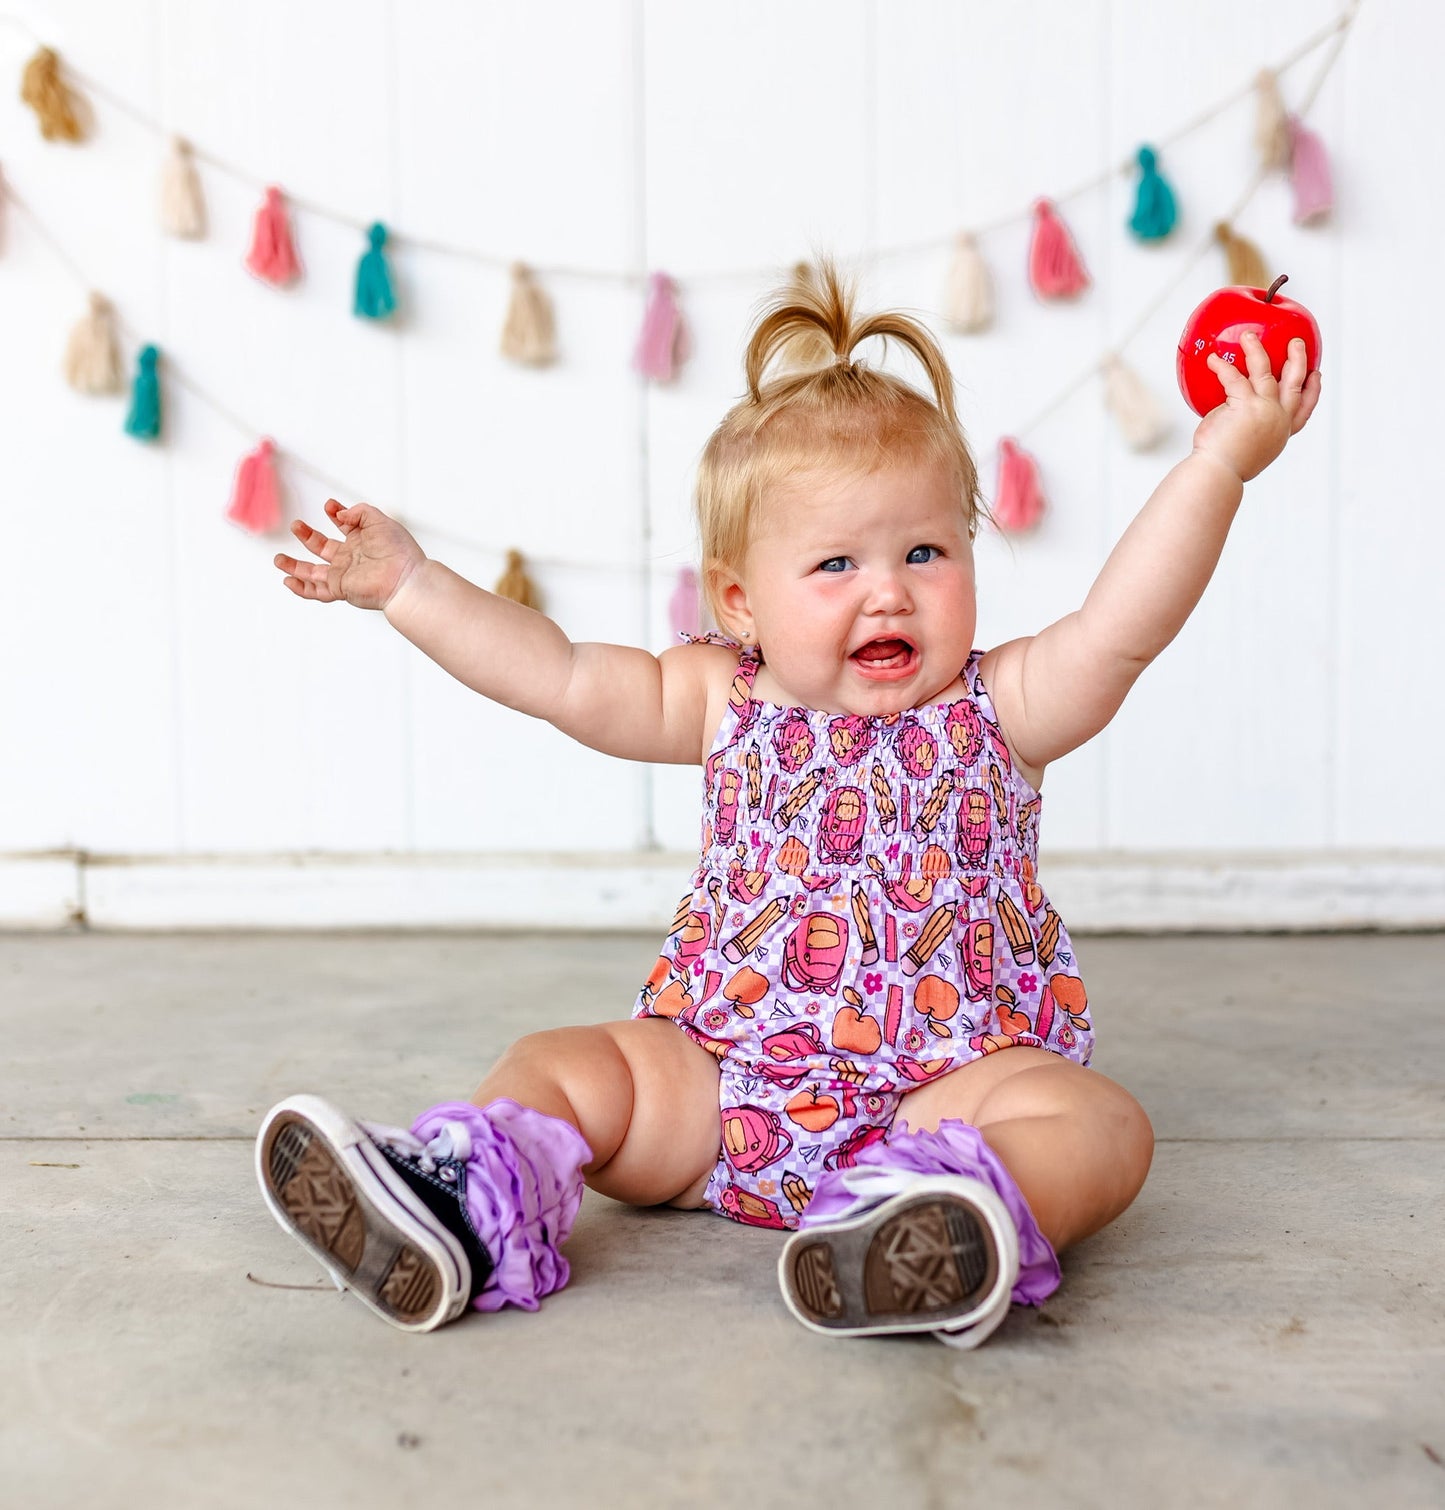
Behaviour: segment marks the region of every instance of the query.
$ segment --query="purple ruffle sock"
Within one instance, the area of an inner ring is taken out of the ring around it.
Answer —
[[[1011,1297],[1014,1303],[1038,1306],[1060,1285],[1061,1272],[1054,1250],[1040,1230],[1026,1200],[1010,1173],[976,1128],[958,1120],[944,1120],[935,1132],[911,1132],[901,1122],[886,1141],[867,1147],[856,1156],[856,1164],[904,1170],[923,1175],[964,1175],[984,1181],[1000,1195],[1016,1226],[1019,1243],[1019,1272]],[[857,1205],[858,1196],[843,1184],[840,1170],[822,1173],[800,1222],[802,1228],[835,1218]]]
[[[472,1222],[495,1265],[484,1289],[472,1302],[474,1309],[491,1312],[510,1304],[536,1312],[543,1297],[566,1285],[571,1268],[558,1250],[571,1233],[584,1190],[579,1166],[591,1159],[591,1150],[582,1135],[568,1123],[508,1099],[498,1099],[484,1108],[461,1102],[442,1103],[421,1114],[411,1132],[425,1143],[442,1130],[444,1122],[461,1122],[471,1136],[471,1151],[467,1160],[466,1203]]]

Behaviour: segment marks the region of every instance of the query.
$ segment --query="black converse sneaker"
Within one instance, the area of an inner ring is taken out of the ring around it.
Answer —
[[[280,1102],[266,1114],[256,1144],[256,1172],[266,1203],[279,1223],[312,1251],[340,1289],[349,1290],[390,1324],[407,1331],[429,1331],[459,1316],[485,1285],[494,1264],[473,1226],[466,1205],[467,1161],[471,1146],[468,1131],[462,1123],[450,1123],[426,1145],[405,1130],[354,1121],[322,1098],[300,1094]]]

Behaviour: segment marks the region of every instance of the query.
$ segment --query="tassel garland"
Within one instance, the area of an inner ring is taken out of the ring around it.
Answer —
[[[276,287],[283,287],[293,282],[300,276],[301,268],[294,246],[288,213],[282,192],[277,186],[266,188],[264,200],[254,218],[252,244],[244,264],[254,276]]]
[[[1105,359],[1105,402],[1116,421],[1127,446],[1134,451],[1146,451],[1158,444],[1168,432],[1169,424],[1161,407],[1138,375],[1117,357],[1112,355]]]
[[[231,500],[225,518],[251,533],[260,534],[272,531],[280,524],[281,514],[279,487],[274,465],[274,443],[268,438],[263,438],[255,450],[242,459],[237,471]]]
[[[70,91],[60,76],[60,60],[51,48],[41,47],[27,63],[22,75],[21,100],[35,111],[43,138],[48,141],[80,142],[84,136],[79,97]]]
[[[1215,228],[1215,237],[1225,252],[1227,269],[1226,280],[1230,285],[1265,289],[1271,280],[1263,256],[1253,242],[1236,234],[1227,222],[1219,222]]]
[[[1070,232],[1050,201],[1040,198],[1034,205],[1034,219],[1028,257],[1028,278],[1034,293],[1041,299],[1072,298],[1086,289],[1091,281]]]
[[[199,239],[204,236],[206,227],[205,205],[200,182],[188,143],[179,137],[173,137],[163,166],[160,215],[162,228],[167,234],[183,239]]]
[[[1177,207],[1173,191],[1157,170],[1156,154],[1149,146],[1140,146],[1136,159],[1141,172],[1134,211],[1128,227],[1139,240],[1149,242],[1160,241],[1172,231],[1177,221]]]
[[[534,609],[540,609],[540,597],[536,588],[525,570],[521,553],[515,550],[508,550],[506,554],[506,565],[493,590],[495,594]]]
[[[111,304],[100,293],[91,292],[87,312],[71,330],[64,354],[63,369],[66,381],[77,392],[90,395],[107,395],[124,392],[124,378]]]
[[[951,329],[958,334],[972,334],[984,331],[992,325],[995,312],[994,291],[992,277],[973,237],[965,232],[956,237],[953,261],[950,267],[945,295],[945,316]]]
[[[1326,217],[1333,208],[1333,186],[1329,160],[1323,140],[1295,117],[1289,120],[1292,136],[1291,181],[1294,198],[1293,221],[1298,224],[1308,224]]]
[[[512,279],[511,294],[500,343],[502,357],[521,365],[541,367],[554,362],[556,358],[554,313],[549,298],[523,263],[515,263],[511,271]]]
[[[396,301],[390,271],[384,252],[387,236],[385,226],[379,222],[372,224],[368,231],[369,248],[363,255],[358,265],[355,288],[354,311],[356,316],[372,320],[386,319],[396,311]]]
[[[693,567],[684,567],[679,570],[676,583],[669,600],[669,621],[673,634],[673,643],[681,634],[696,635],[700,634],[700,598],[698,574]]]
[[[1035,460],[1011,438],[1005,437],[999,441],[999,468],[995,499],[991,512],[992,521],[1000,531],[1011,534],[1026,531],[1036,526],[1047,508]]]
[[[666,273],[657,272],[651,275],[643,324],[634,353],[633,366],[639,374],[659,382],[668,382],[674,378],[688,354],[688,337],[676,296],[676,285]]]
[[[146,345],[139,353],[137,370],[133,385],[131,403],[124,425],[125,433],[143,441],[153,441],[159,438],[161,430],[161,398],[157,373],[158,349],[153,345]]]
[[[1289,164],[1292,145],[1287,114],[1280,92],[1276,75],[1265,68],[1256,77],[1256,115],[1254,140],[1260,163],[1265,170],[1272,172],[1285,170]]]

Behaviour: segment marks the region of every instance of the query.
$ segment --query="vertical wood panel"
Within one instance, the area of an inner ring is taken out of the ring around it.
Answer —
[[[5,532],[6,582],[0,609],[0,850],[74,846],[166,852],[178,842],[168,534],[165,455],[122,436],[124,397],[82,398],[65,387],[60,370],[68,331],[86,309],[86,292],[53,258],[26,220],[6,207],[0,247],[0,458],[0,518]],[[90,142],[82,147],[42,142],[33,113],[19,103],[18,77],[34,43],[21,33],[0,27],[0,66],[8,83],[0,95],[0,149],[7,177],[128,322],[153,331],[161,306],[153,224],[134,209],[152,202],[155,166],[145,133],[117,113],[97,105]],[[60,7],[53,20],[59,45],[145,108],[156,108],[153,4],[127,8]]]
[[[1339,275],[1344,297],[1325,392],[1336,426],[1330,459],[1339,479],[1339,575],[1332,616],[1339,671],[1334,840],[1342,846],[1438,847],[1445,843],[1445,789],[1438,752],[1445,746],[1445,713],[1440,668],[1445,656],[1440,567],[1445,558],[1445,467],[1441,447],[1439,348],[1445,306],[1436,269],[1445,232],[1445,208],[1436,194],[1414,192],[1414,185],[1441,181],[1442,142],[1435,118],[1445,20],[1436,8],[1365,4],[1347,68],[1347,107],[1341,129]],[[1393,143],[1416,142],[1418,160],[1401,164]]]
[[[295,550],[289,535],[251,539],[222,518],[235,464],[255,442],[203,407],[176,394],[176,429],[169,452],[176,520],[176,600],[185,804],[183,846],[205,852],[306,848],[347,851],[398,848],[406,842],[404,742],[395,710],[401,687],[401,655],[376,615],[300,601],[284,591],[270,559],[277,548]],[[213,230],[203,243],[156,244],[165,269],[166,319],[180,360],[192,377],[244,418],[384,506],[399,496],[397,403],[401,331],[358,320],[350,313],[355,269],[366,242],[361,232],[297,209],[293,220],[305,277],[287,291],[268,288],[240,269],[259,195],[225,176],[204,174]],[[165,31],[166,114],[219,154],[287,189],[363,217],[395,222],[387,0],[365,0],[352,9],[343,70],[329,28],[300,28],[283,0],[265,0],[244,10],[168,2]],[[325,489],[291,472],[287,511],[323,525]]]
[[[869,208],[859,186],[867,180],[869,79],[864,0],[796,3],[785,7],[751,0],[722,10],[649,3],[645,6],[646,254],[649,265],[681,272],[737,268],[759,271],[720,283],[699,277],[688,286],[687,311],[696,356],[675,384],[648,390],[647,443],[654,579],[651,601],[652,649],[668,642],[667,607],[678,565],[694,542],[689,495],[695,462],[709,434],[744,389],[742,358],[755,306],[792,262],[817,250],[856,251],[864,242]],[[659,844],[693,851],[699,839],[698,772],[694,767],[662,767],[654,772],[654,822]]]
[[[507,547],[528,556],[547,611],[574,640],[638,642],[643,600],[643,528],[637,441],[641,396],[627,366],[637,298],[625,283],[562,277],[542,280],[556,308],[560,356],[556,367],[520,370],[497,353],[510,287],[507,273],[419,252],[427,280],[406,347],[405,407],[406,504],[426,549],[484,587],[496,583]],[[583,268],[626,269],[633,263],[635,75],[630,0],[598,5],[400,8],[401,176],[406,223],[446,240],[508,257]],[[630,849],[643,834],[644,771],[573,744],[554,730],[467,691],[412,657],[416,843],[423,851]]]
[[[943,297],[954,237],[1029,210],[1036,195],[1056,195],[1097,171],[1105,132],[1103,91],[1073,83],[1096,78],[1103,59],[1105,4],[1097,0],[1051,12],[1050,25],[1029,36],[1026,66],[1021,65],[1019,13],[984,5],[878,7],[878,241],[883,248],[945,238],[944,248],[883,260],[876,284],[881,302],[919,308],[942,341],[955,376],[961,418],[980,465],[980,483],[990,504],[996,491],[998,440],[1021,433],[1068,381],[1098,358],[1107,307],[1097,287],[1072,302],[1040,303],[1027,287],[1028,216],[978,236],[995,285],[998,312],[991,330],[967,337],[950,334],[943,321]],[[1021,439],[1038,461],[1052,510],[1032,534],[1007,542],[986,529],[976,548],[980,646],[991,646],[1037,630],[1078,606],[1100,562],[1099,480],[1106,437],[1088,392],[1076,396]],[[1053,848],[1094,848],[1103,839],[1100,752],[1086,747],[1051,769],[1046,779],[1047,843]],[[1096,279],[1109,233],[1095,194],[1060,206]],[[901,364],[896,370],[919,382],[922,374]]]

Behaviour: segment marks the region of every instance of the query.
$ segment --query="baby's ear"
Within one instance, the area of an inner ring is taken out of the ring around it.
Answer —
[[[704,579],[719,622],[719,627],[736,638],[745,639],[754,638],[754,628],[746,590],[735,571],[721,563],[711,562],[704,567]]]

